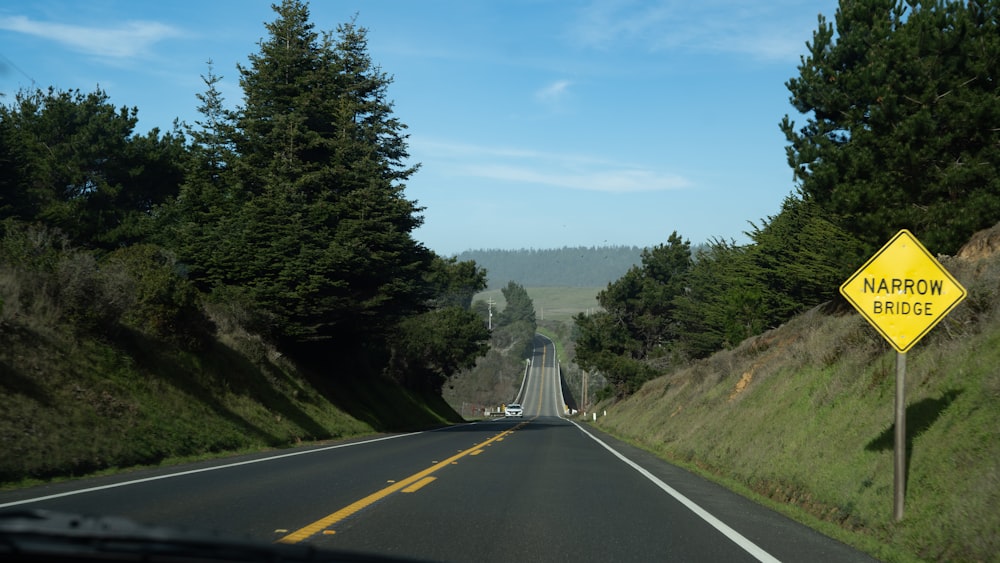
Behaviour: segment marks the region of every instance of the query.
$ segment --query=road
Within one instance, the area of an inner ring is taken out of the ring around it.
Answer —
[[[561,384],[557,368],[557,359],[553,342],[544,336],[535,335],[535,346],[527,376],[523,383],[518,397],[524,410],[524,417],[561,417],[564,413],[564,401],[561,394]]]
[[[525,411],[524,419],[497,419],[431,431],[367,439],[75,481],[0,493],[0,509],[41,508],[66,512],[123,516],[145,523],[220,533],[224,535],[421,560],[450,561],[872,561],[867,556],[587,426],[560,417],[562,410],[554,349],[549,341],[540,338],[520,394]]]

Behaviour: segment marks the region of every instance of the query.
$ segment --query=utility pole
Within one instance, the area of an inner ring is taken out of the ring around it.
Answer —
[[[495,303],[491,295],[488,300],[488,308],[489,312],[488,317],[488,327],[491,332],[492,330],[492,321],[493,313],[492,308]]]

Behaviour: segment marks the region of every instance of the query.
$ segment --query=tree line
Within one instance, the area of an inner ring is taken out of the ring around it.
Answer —
[[[907,227],[934,253],[953,254],[974,233],[1000,221],[1000,2],[989,0],[963,2],[879,0],[841,1],[832,23],[822,16],[798,68],[799,76],[786,82],[792,106],[807,118],[800,127],[787,115],[779,124],[788,141],[787,154],[797,187],[782,203],[779,213],[751,226],[748,245],[717,239],[696,252],[676,231],[664,243],[643,251],[640,262],[599,294],[600,313],[575,317],[577,363],[585,369],[600,371],[609,381],[614,394],[624,397],[671,365],[708,355],[777,326],[806,309],[837,298],[839,285],[898,230]]]
[[[527,287],[601,287],[620,277],[630,268],[639,263],[642,248],[634,246],[618,246],[584,247],[580,246],[545,249],[522,249],[514,250],[492,249],[466,250],[455,257],[461,261],[472,260],[488,271],[487,289],[501,288],[505,283],[512,280]]]
[[[395,116],[387,92],[392,80],[370,59],[366,30],[351,20],[332,31],[316,31],[303,1],[282,0],[248,64],[236,66],[244,103],[229,110],[218,88],[221,79],[209,61],[196,123],[136,134],[137,108],[116,108],[103,91],[24,90],[0,110],[0,236],[4,240],[0,265],[10,271],[31,269],[48,285],[62,287],[55,298],[79,300],[72,318],[78,329],[111,334],[124,328],[146,331],[196,347],[212,330],[199,307],[202,302],[225,304],[246,328],[273,340],[285,351],[337,378],[357,373],[390,375],[413,389],[439,391],[447,377],[470,365],[485,352],[489,335],[481,319],[470,309],[474,293],[485,288],[486,272],[473,262],[438,256],[411,236],[422,221],[422,208],[405,196],[405,183],[419,167],[408,162],[406,126]],[[130,304],[113,304],[116,287],[130,287]],[[96,298],[89,307],[82,299],[88,294]],[[103,306],[101,315],[86,312]]]

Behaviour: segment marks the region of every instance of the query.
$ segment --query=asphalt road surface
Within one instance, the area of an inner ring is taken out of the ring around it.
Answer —
[[[420,560],[443,561],[871,561],[868,556],[702,479],[575,421],[565,419],[555,354],[551,342],[540,337],[520,395],[525,417],[477,422],[431,431],[382,437],[76,481],[0,493],[0,511],[30,508],[73,513],[122,516],[143,523],[251,539]]]

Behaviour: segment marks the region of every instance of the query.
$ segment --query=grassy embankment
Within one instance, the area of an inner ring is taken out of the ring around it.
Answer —
[[[893,519],[893,404],[896,354],[857,312],[813,310],[772,331],[647,383],[637,394],[617,404],[602,405],[608,415],[597,422],[600,428],[703,474],[887,561],[995,561],[1000,547],[1000,358],[1000,230],[995,229],[991,238],[981,239],[944,264],[970,292],[968,298],[907,354],[907,481],[905,518],[897,524]]]
[[[20,486],[44,480],[229,453],[295,445],[302,442],[359,436],[389,429],[411,429],[443,423],[458,416],[439,398],[416,396],[387,381],[356,379],[339,372],[334,364],[322,373],[305,371],[251,334],[221,331],[208,349],[195,354],[132,332],[124,332],[113,340],[82,337],[38,318],[12,315],[8,302],[7,318],[0,320],[0,464],[0,486]]]

